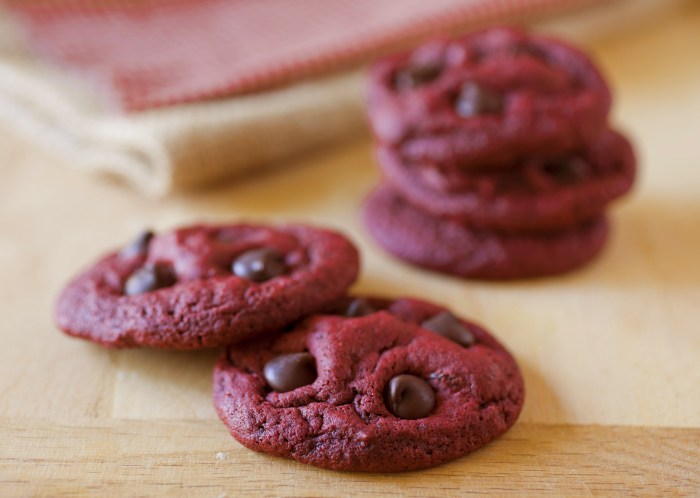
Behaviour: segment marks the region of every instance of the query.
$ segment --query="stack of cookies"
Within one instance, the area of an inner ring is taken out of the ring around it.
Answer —
[[[147,231],[125,247],[105,256],[72,280],[60,294],[55,310],[56,324],[68,334],[113,348],[136,347],[189,350],[220,346],[223,350],[214,372],[213,403],[221,419],[240,444],[257,451],[290,458],[324,468],[380,472],[420,469],[452,460],[486,444],[513,426],[523,405],[524,381],[512,356],[483,327],[455,316],[443,307],[409,298],[390,300],[346,295],[359,270],[359,256],[353,244],[340,234],[316,227],[237,224],[221,226],[198,225],[156,235]]]
[[[587,56],[563,42],[502,27],[471,34],[460,39],[433,41],[405,54],[383,58],[371,68],[368,86],[368,116],[377,141],[376,156],[385,180],[366,200],[364,211],[365,226],[378,244],[396,257],[422,267],[467,278],[502,279],[531,277],[566,272],[589,262],[603,248],[609,230],[604,210],[611,202],[629,190],[634,180],[636,164],[632,149],[626,138],[608,126],[611,95],[605,80]]]

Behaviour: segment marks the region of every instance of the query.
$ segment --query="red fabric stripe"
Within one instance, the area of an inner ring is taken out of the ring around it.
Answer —
[[[136,110],[259,90],[366,60],[394,47],[434,34],[450,32],[463,28],[592,3],[598,0],[235,0],[133,0],[129,2],[76,0],[34,0],[9,3],[27,29],[37,51],[60,65],[85,72],[112,94],[123,109]]]

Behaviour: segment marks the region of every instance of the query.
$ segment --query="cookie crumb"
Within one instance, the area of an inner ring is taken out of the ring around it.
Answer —
[[[223,452],[219,452],[217,453],[216,454],[216,458],[217,460],[222,461],[226,459],[227,457],[227,453]]]

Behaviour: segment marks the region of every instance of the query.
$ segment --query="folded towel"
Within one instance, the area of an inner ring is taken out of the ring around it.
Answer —
[[[352,2],[321,0],[134,0],[128,2],[103,0],[27,0],[9,2],[0,20],[0,119],[65,156],[70,165],[119,177],[147,194],[156,196],[216,183],[363,131],[361,76],[357,67],[375,56],[437,34],[449,34],[485,24],[520,21],[597,3],[601,0],[356,0]]]

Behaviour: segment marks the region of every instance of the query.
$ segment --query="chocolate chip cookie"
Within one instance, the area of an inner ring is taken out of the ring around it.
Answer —
[[[322,308],[343,295],[356,278],[359,267],[358,253],[352,243],[338,233],[303,225],[273,226],[238,224],[222,226],[197,225],[157,235],[146,232],[123,249],[106,256],[71,281],[61,293],[55,307],[55,322],[65,333],[112,347],[144,346],[173,349],[194,349],[219,346],[257,337],[284,327],[290,323]]]
[[[404,200],[390,186],[382,185],[370,194],[365,203],[363,213],[365,227],[376,242],[389,253],[407,262],[432,270],[460,277],[486,279],[510,279],[542,276],[566,272],[581,266],[593,259],[602,248],[607,237],[608,227],[605,218],[599,217],[580,225],[556,232],[535,234],[529,233],[502,233],[477,231],[458,222],[439,218],[418,209]]]
[[[486,444],[506,431],[517,419],[524,400],[523,379],[512,356],[479,325],[456,317],[443,307],[411,299],[347,299],[324,314],[312,316],[276,338],[244,344],[228,349],[215,367],[213,400],[220,417],[235,438],[247,448],[329,469],[377,472],[400,471],[430,467],[457,458]]]
[[[398,148],[402,156],[413,161],[432,161],[469,170],[513,167],[520,158],[546,151],[551,154],[566,153],[590,142],[605,126],[611,102],[610,91],[599,71],[585,54],[561,41],[508,28],[494,28],[451,40],[438,40],[424,44],[411,52],[381,59],[370,69],[367,87],[367,111],[370,124],[378,141]]]
[[[409,202],[427,213],[457,221],[475,229],[504,232],[539,232],[565,229],[599,217],[612,201],[623,195],[631,188],[635,177],[636,163],[632,147],[626,138],[613,130],[606,130],[592,142],[575,153],[551,157],[545,153],[523,160],[517,169],[505,171],[475,172],[466,173],[454,168],[442,168],[434,163],[421,163],[404,160],[396,148],[384,146],[377,149],[377,159],[387,182]]]

